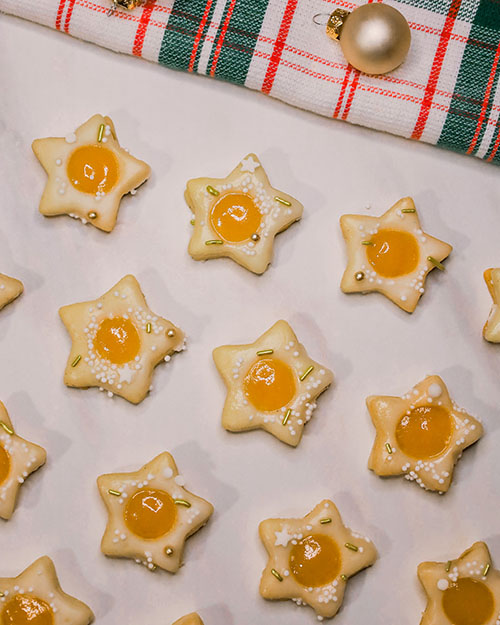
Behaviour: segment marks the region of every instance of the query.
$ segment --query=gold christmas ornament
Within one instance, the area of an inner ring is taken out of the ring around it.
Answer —
[[[403,62],[406,57],[410,46],[411,38],[410,28],[404,16],[392,6],[380,3],[364,4],[351,12],[341,9],[336,9],[330,16],[326,25],[326,33],[330,38],[339,42],[345,57],[352,66],[362,72],[374,75],[387,73],[394,70]]]

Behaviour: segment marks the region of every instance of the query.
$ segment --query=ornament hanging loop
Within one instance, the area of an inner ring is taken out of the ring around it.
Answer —
[[[330,17],[330,14],[323,13],[319,13],[315,15],[314,15],[312,19],[313,23],[320,26],[326,26],[327,23]]]

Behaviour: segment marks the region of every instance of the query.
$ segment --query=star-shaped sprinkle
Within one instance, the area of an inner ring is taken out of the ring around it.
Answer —
[[[0,401],[0,518],[10,519],[14,511],[19,489],[28,476],[44,464],[46,460],[46,452],[43,448],[20,437],[15,430],[4,404]]]
[[[108,396],[119,395],[133,403],[138,403],[143,400],[149,391],[155,366],[164,360],[168,362],[172,353],[182,351],[185,347],[185,337],[183,332],[169,321],[156,315],[149,308],[135,276],[127,275],[101,297],[94,300],[62,307],[59,313],[73,341],[65,372],[64,381],[66,385],[80,388],[97,387],[108,392]]]
[[[483,434],[482,423],[460,408],[451,400],[446,386],[440,377],[434,375],[426,378],[406,394],[401,397],[385,396],[372,396],[367,398],[366,403],[376,431],[376,436],[368,464],[369,468],[381,476],[404,475],[407,480],[414,481],[424,489],[445,493],[449,489],[452,479],[454,466],[462,454],[463,450],[477,441]]]
[[[128,193],[134,192],[150,175],[150,167],[144,162],[133,157],[119,144],[113,123],[110,118],[97,114],[64,138],[51,138],[37,139],[32,144],[33,151],[49,176],[41,200],[39,208],[41,213],[46,216],[66,214],[108,232],[114,228],[121,198]]]
[[[341,288],[345,293],[378,291],[387,297],[406,312],[413,312],[424,290],[424,285],[427,274],[434,268],[445,269],[441,262],[453,251],[450,245],[423,232],[413,200],[408,197],[400,200],[380,217],[361,215],[343,215],[340,220],[341,228],[347,247],[348,263],[341,282]]]
[[[94,621],[94,616],[91,610],[86,604],[67,594],[61,589],[53,562],[49,557],[45,556],[37,560],[15,578],[0,578],[0,621],[6,625],[31,622],[50,623],[56,625],[88,625]]]
[[[293,534],[291,534],[286,526],[282,526],[284,527],[280,530],[275,532],[275,536],[276,538],[275,542],[275,546],[281,546],[286,547],[290,541],[293,537]]]
[[[362,536],[345,527],[335,504],[329,500],[324,500],[302,519],[269,519],[262,522],[259,527],[259,533],[269,556],[267,565],[262,575],[260,586],[260,594],[267,599],[291,599],[298,605],[309,605],[314,609],[320,619],[333,617],[341,607],[347,580],[361,570],[373,564],[377,556],[376,549],[369,539]],[[275,536],[285,525],[292,534],[290,541],[284,545],[276,543]]]
[[[186,539],[205,525],[214,510],[210,503],[183,488],[184,481],[179,474],[173,457],[165,451],[136,472],[126,473],[116,473],[100,476],[97,481],[100,493],[107,508],[109,517],[106,529],[101,544],[102,553],[109,556],[130,558],[152,570],[158,567],[174,573],[178,570],[182,563],[182,555]]]
[[[500,623],[500,571],[492,568],[492,562],[487,545],[483,542],[476,542],[457,559],[444,562],[423,562],[418,567],[418,576],[427,596],[427,605],[419,625],[462,625],[466,624],[493,625]]]
[[[272,260],[274,237],[302,217],[303,207],[295,198],[272,187],[264,170],[255,154],[248,154],[226,178],[196,178],[188,181],[185,193],[185,199],[194,216],[192,223],[195,227],[187,250],[195,260],[204,260],[212,258],[228,257],[249,270],[257,274],[262,274]]]
[[[176,621],[173,625],[204,625],[202,620],[199,616],[199,615],[195,613],[191,613],[191,614],[185,616]]]
[[[16,279],[0,273],[0,310],[17,298],[24,290],[22,282]]]
[[[301,439],[305,424],[309,421],[316,406],[316,398],[333,382],[333,372],[310,358],[287,322],[280,320],[252,344],[220,346],[213,351],[214,361],[228,389],[222,416],[222,426],[233,433],[262,428],[290,446],[297,446]]]
[[[487,341],[495,343],[500,343],[500,310],[498,305],[500,297],[500,268],[489,268],[484,273],[484,278],[489,290],[493,303],[488,319],[483,329],[483,336]]]

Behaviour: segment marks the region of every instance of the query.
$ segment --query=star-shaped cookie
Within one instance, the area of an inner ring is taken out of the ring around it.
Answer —
[[[10,519],[14,511],[19,489],[27,477],[46,462],[46,451],[41,447],[20,437],[15,431],[4,404],[0,401],[0,518]]]
[[[222,416],[222,426],[233,433],[261,428],[272,434],[282,441],[292,446],[297,446],[301,439],[305,424],[309,421],[316,406],[316,398],[333,382],[333,373],[309,357],[304,347],[298,341],[290,325],[281,319],[252,344],[220,346],[213,350],[213,359],[228,389]]]
[[[500,310],[498,305],[500,297],[500,268],[491,268],[484,271],[484,278],[493,301],[493,304],[488,319],[483,328],[483,336],[487,341],[495,343],[500,343]]]
[[[196,260],[205,260],[213,258],[228,257],[247,269],[257,274],[262,274],[272,260],[274,237],[302,217],[303,206],[291,196],[272,187],[262,165],[255,154],[248,154],[226,178],[196,178],[188,181],[185,193],[185,199],[194,216],[194,229],[188,248],[189,254]]]
[[[64,381],[66,385],[79,388],[98,387],[102,390],[107,390],[109,397],[116,393],[134,404],[143,400],[149,391],[155,366],[163,360],[169,362],[171,354],[185,349],[185,334],[169,321],[156,315],[149,308],[135,276],[127,275],[101,297],[95,300],[64,306],[58,311],[72,339],[72,345],[65,372]]]
[[[443,493],[449,489],[452,479],[454,465],[461,456],[464,449],[476,442],[483,435],[483,427],[479,420],[464,411],[451,400],[446,386],[440,377],[433,375],[426,378],[406,394],[401,397],[385,396],[371,396],[367,398],[366,403],[376,431],[376,437],[367,466],[380,476],[404,475],[407,480],[414,481],[425,489]]]
[[[91,610],[86,604],[67,594],[61,589],[53,562],[49,557],[45,556],[37,560],[15,578],[0,578],[0,623],[7,625],[23,625],[29,623],[33,625],[88,625],[93,622],[94,616]]]
[[[295,519],[270,519],[260,522],[259,533],[270,558],[261,578],[260,593],[265,599],[291,599],[298,605],[309,605],[314,609],[319,617],[333,618],[341,607],[347,580],[361,570],[373,564],[377,557],[377,552],[370,540],[345,527],[334,503],[325,499],[303,518]]]
[[[13,301],[20,295],[21,295],[24,289],[22,282],[16,279],[0,273],[0,310]]]
[[[75,131],[64,138],[50,137],[33,141],[32,149],[48,175],[48,179],[40,202],[39,211],[46,216],[66,214],[107,232],[111,231],[115,226],[121,198],[126,194],[132,192],[150,176],[150,167],[144,162],[133,157],[119,144],[113,123],[110,118],[97,114],[92,117]]]
[[[443,269],[442,261],[453,251],[450,245],[423,232],[413,200],[408,197],[400,200],[380,217],[361,215],[343,215],[340,220],[341,229],[347,246],[348,263],[341,282],[341,290],[346,293],[376,291],[381,293],[407,312],[413,312],[424,290],[424,285],[427,274],[436,267]]]
[[[191,613],[191,614],[185,616],[176,621],[173,625],[204,625],[202,620],[199,616],[199,615],[195,613]]]
[[[182,563],[182,555],[186,539],[205,525],[213,512],[213,505],[184,488],[185,480],[178,472],[174,459],[169,453],[164,452],[136,472],[126,473],[116,473],[100,476],[97,481],[100,493],[107,508],[109,516],[107,526],[101,544],[102,553],[109,556],[130,558],[152,570],[158,567],[174,573],[178,570]]]
[[[500,621],[500,571],[492,568],[492,562],[487,545],[483,542],[476,542],[457,559],[446,562],[423,562],[418,567],[418,576],[427,596],[427,605],[419,625],[497,625]]]

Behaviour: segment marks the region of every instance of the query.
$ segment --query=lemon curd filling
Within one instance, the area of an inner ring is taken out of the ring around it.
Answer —
[[[289,558],[289,567],[291,572],[298,583],[306,587],[319,587],[327,585],[334,581],[340,573],[341,563],[341,556],[339,548],[332,538],[326,535],[320,534],[314,534],[305,537],[299,541],[292,547]]]
[[[140,338],[137,330],[134,324],[130,320],[123,317],[105,318],[99,326],[94,339],[94,345],[97,352],[100,357],[107,360],[116,365],[123,364],[131,361],[138,355],[140,348]]]
[[[5,603],[1,615],[1,625],[54,625],[54,615],[52,610],[46,602],[36,597],[25,595],[15,595],[9,601]]]
[[[287,405],[294,397],[296,393],[296,377],[294,371],[284,362],[277,358],[264,358],[254,363],[245,377],[243,383],[244,391],[246,396],[253,406],[259,410],[266,411],[272,411],[277,410]]]
[[[442,601],[442,605],[445,615],[453,625],[483,625],[489,622],[492,617],[495,608],[493,594],[485,584],[478,580],[468,577],[460,578],[443,592]]]
[[[9,474],[11,465],[10,456],[6,450],[0,445],[0,485],[6,480]]]
[[[177,512],[176,505],[170,494],[164,491],[156,489],[141,489],[131,496],[127,503],[124,513],[125,524],[131,532],[143,539],[156,539],[164,535],[170,531],[174,525],[177,519]]]
[[[257,232],[261,224],[262,216],[253,198],[249,195],[245,193],[236,192],[234,193],[227,193],[217,200],[210,212],[210,222],[212,227],[219,236],[226,241],[233,243],[238,243],[250,239],[252,234]]]
[[[453,424],[452,418],[447,410],[440,406],[421,406],[412,409],[402,417],[396,428],[396,439],[400,450],[409,456],[417,459],[426,460],[440,455],[446,450],[451,440]]]
[[[119,168],[117,160],[113,152],[109,149],[103,146],[97,145],[86,145],[75,149],[68,159],[67,168],[67,174],[70,181],[74,188],[83,193],[92,194],[109,192],[116,184],[118,180]]]
[[[418,267],[419,257],[419,247],[416,238],[408,232],[397,230],[384,229],[380,230],[370,238],[370,244],[366,246],[366,252],[368,261],[378,275],[387,278],[395,278],[412,273]]]

